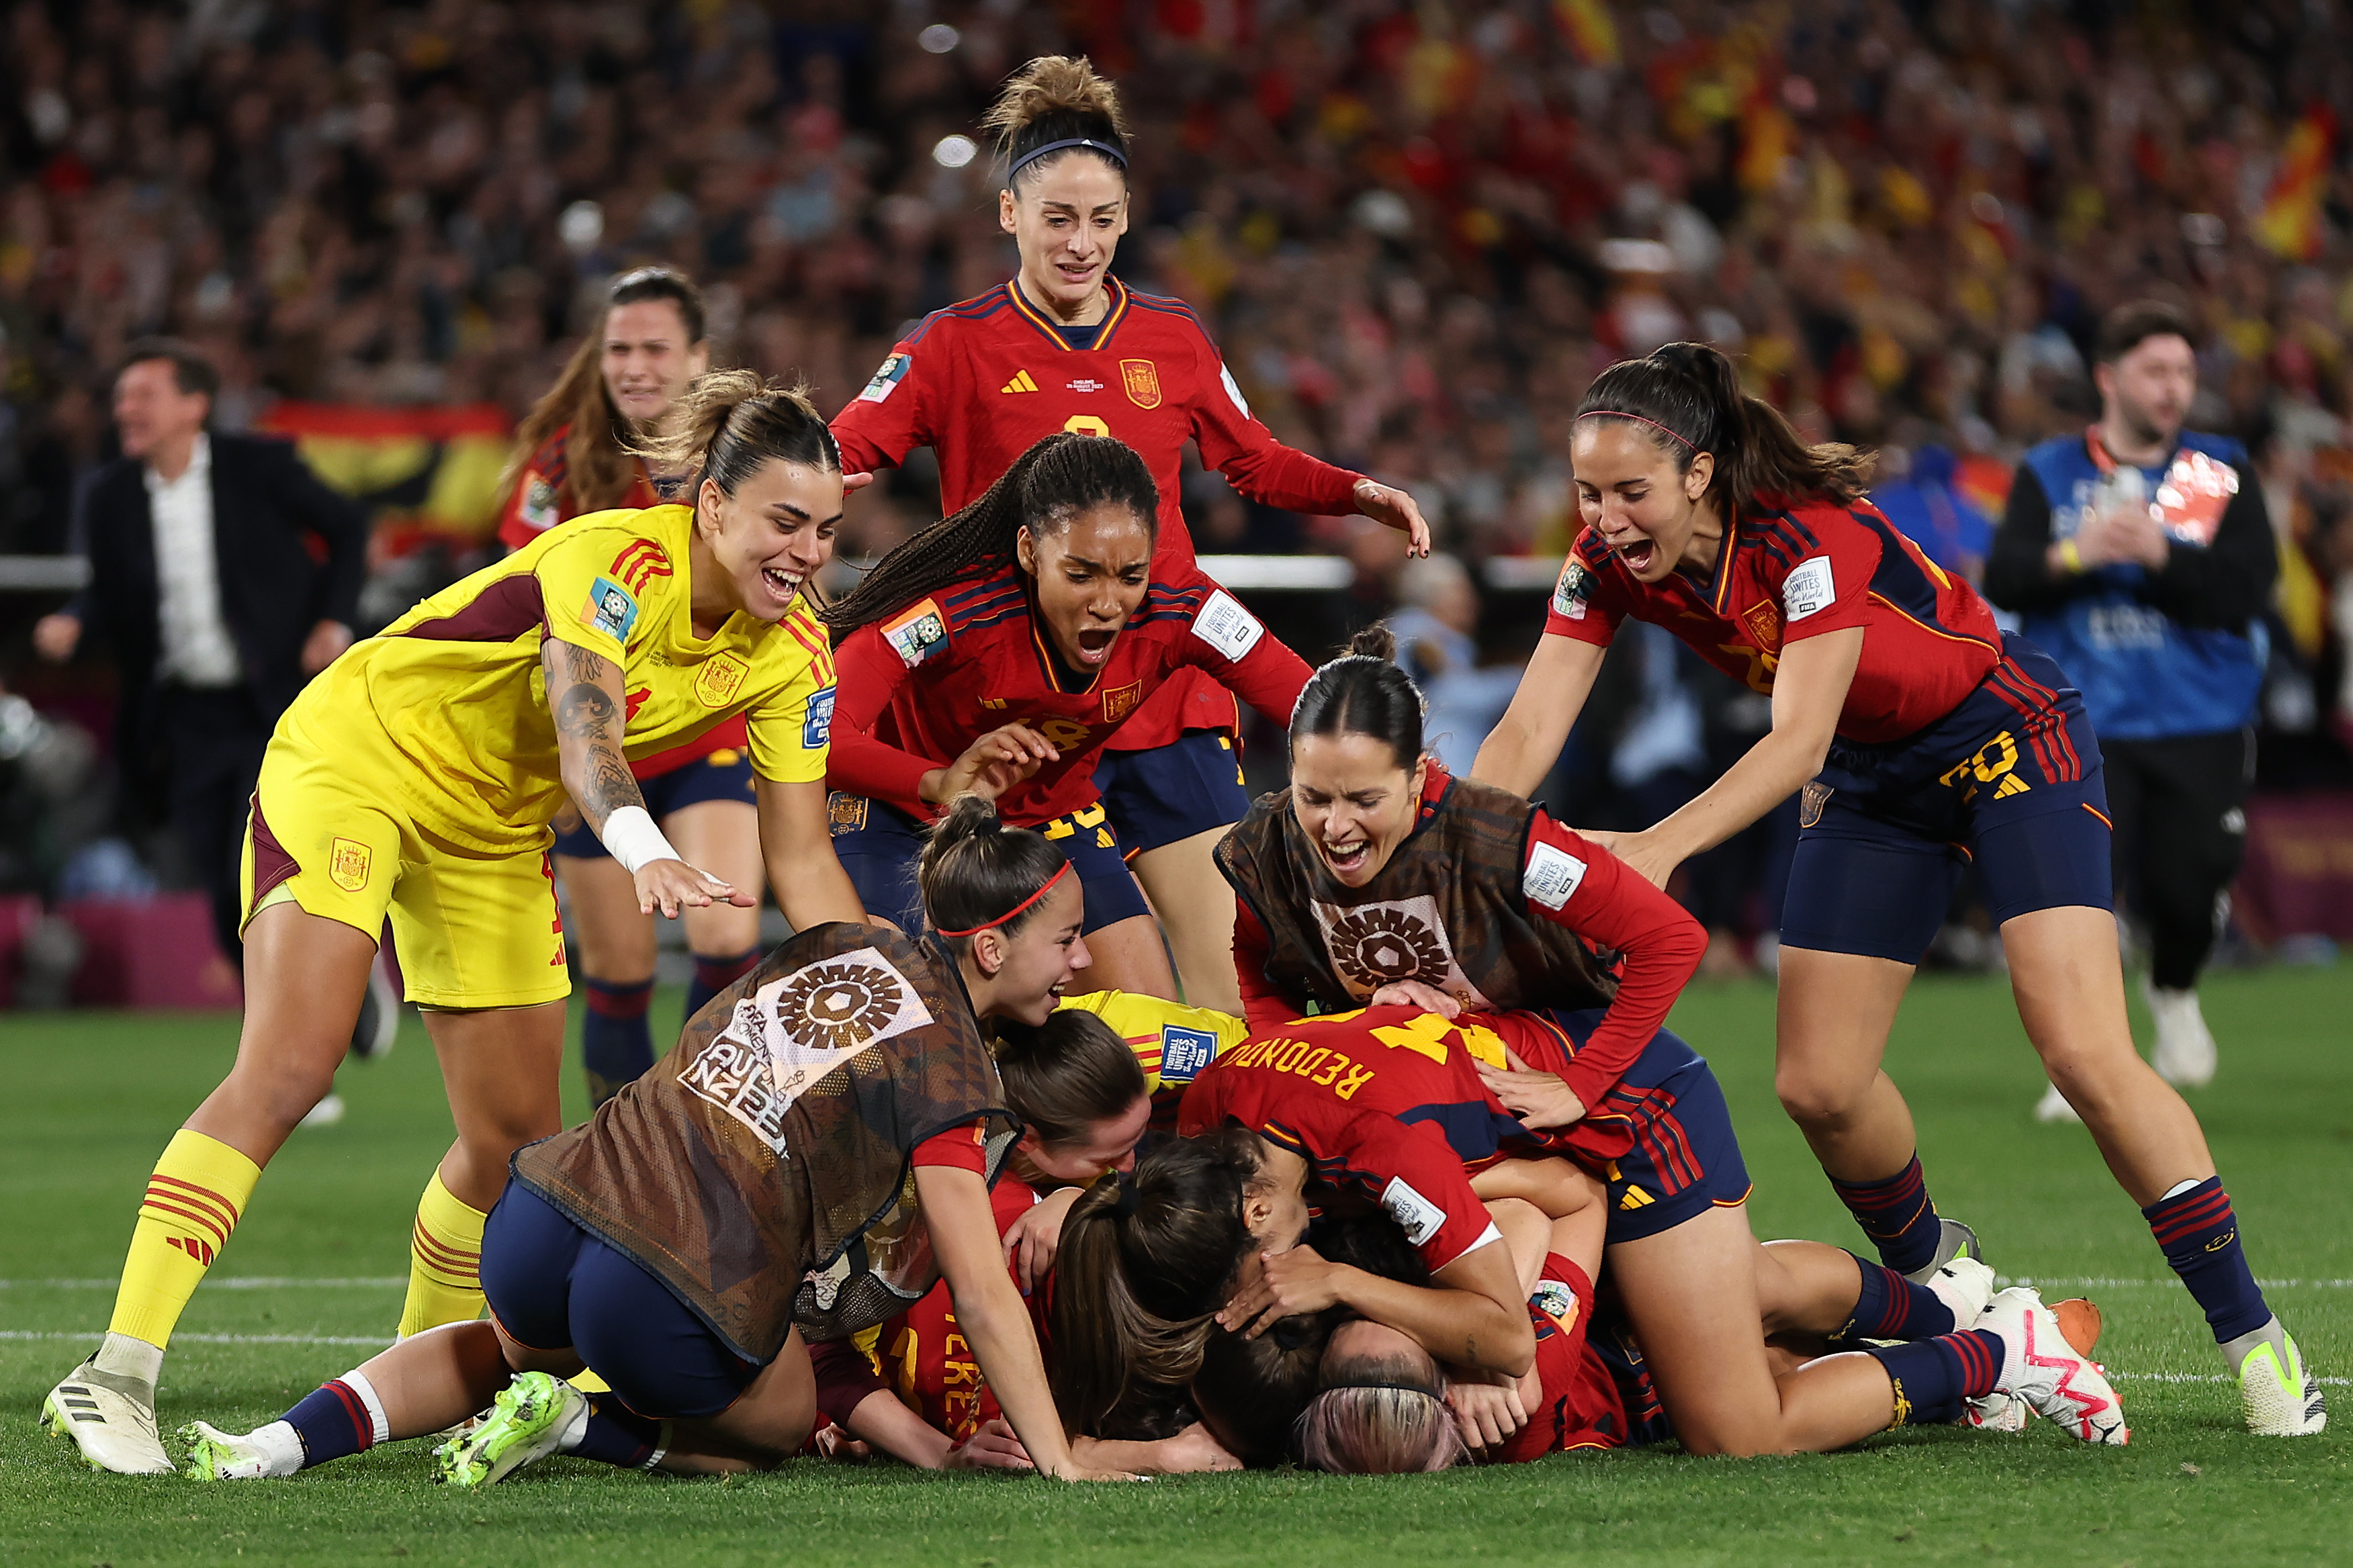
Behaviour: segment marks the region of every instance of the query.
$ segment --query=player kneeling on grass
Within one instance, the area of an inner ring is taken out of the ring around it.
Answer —
[[[769,1468],[802,1448],[815,1423],[815,1388],[807,1345],[884,1321],[944,1277],[976,1360],[1037,1469],[1061,1479],[1103,1479],[1075,1461],[1052,1406],[1033,1328],[999,1255],[987,1193],[1018,1132],[978,1022],[985,1016],[1043,1024],[1071,973],[1086,965],[1081,891],[1061,853],[1037,834],[1000,830],[986,803],[964,801],[940,825],[921,870],[933,927],[921,940],[841,922],[798,933],[695,1016],[675,1050],[581,1126],[524,1149],[483,1237],[482,1276],[492,1317],[411,1337],[307,1397],[279,1421],[237,1436],[199,1422],[185,1429],[190,1474],[204,1479],[282,1476],[389,1440],[435,1432],[496,1400],[487,1421],[436,1451],[441,1478],[459,1486],[486,1485],[549,1453],[691,1474]],[[563,1380],[593,1363],[613,1395],[584,1396]]]

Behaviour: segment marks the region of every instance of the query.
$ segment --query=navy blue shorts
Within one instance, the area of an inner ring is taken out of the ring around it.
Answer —
[[[712,800],[735,800],[756,805],[756,781],[747,752],[726,748],[638,783],[649,814],[658,823],[682,807]],[[584,822],[579,827],[556,837],[553,853],[584,858],[602,858],[607,852],[600,840]]]
[[[2024,639],[2010,636],[2001,662],[1952,714],[1906,742],[1876,748],[1836,742],[1821,775],[1806,785],[1780,932],[1783,946],[1877,957],[1915,965],[1944,921],[1965,866],[1974,864],[1986,907],[1997,925],[2019,915],[2063,906],[2112,909],[2111,833],[2099,748],[2081,700],[2048,657]]]
[[[1605,1243],[1613,1244],[1658,1235],[1716,1206],[1736,1206],[1746,1200],[1752,1189],[1724,1095],[1705,1060],[1680,1037],[1662,1028],[1596,1107],[1588,1108],[1588,1123],[1622,1121],[1632,1136],[1632,1146],[1604,1171],[1609,1208]],[[1575,1011],[1542,1010],[1540,1015],[1581,1047],[1604,1015],[1600,1008]]]
[[[536,1351],[573,1350],[637,1413],[657,1420],[715,1415],[733,1405],[762,1370],[734,1354],[669,1287],[628,1257],[575,1223],[522,1184],[512,1179],[484,1225],[480,1276],[491,1313],[509,1337]]]
[[[828,816],[835,853],[869,913],[887,919],[911,933],[922,931],[924,923],[916,873],[927,830],[912,816],[885,803],[836,791],[828,796]],[[1034,828],[1064,852],[1078,874],[1084,894],[1083,932],[1091,933],[1119,921],[1150,913],[1148,905],[1127,867],[1120,845],[1106,818],[1106,807],[1100,802],[1070,815],[1036,825]]]
[[[1118,838],[1131,857],[1240,822],[1251,805],[1242,775],[1238,744],[1231,735],[1217,731],[1187,731],[1171,744],[1145,751],[1105,752],[1098,761],[1093,778]]]

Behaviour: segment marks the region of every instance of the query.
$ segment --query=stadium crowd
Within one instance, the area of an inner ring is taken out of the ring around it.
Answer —
[[[2151,294],[2183,305],[2203,333],[2196,426],[2249,437],[2285,551],[2263,766],[2301,782],[2344,777],[2353,596],[2353,463],[2343,437],[2353,298],[2337,110],[2353,109],[2342,6],[2258,4],[2145,30],[2120,10],[2035,5],[1397,4],[898,7],[524,4],[59,5],[24,1],[8,16],[0,141],[0,552],[67,549],[76,486],[110,451],[106,381],[132,338],[165,330],[199,342],[224,373],[215,426],[243,429],[280,398],[368,405],[498,405],[518,416],[552,380],[607,279],[628,263],[670,262],[705,282],[716,363],[808,374],[828,415],[850,398],[908,321],[988,286],[1009,262],[975,120],[1008,68],[1034,53],[1082,49],[1130,85],[1139,212],[1117,270],[1199,309],[1254,407],[1282,439],[1413,491],[1449,552],[1465,559],[1564,550],[1571,528],[1566,426],[1599,367],[1682,337],[1728,348],[1807,435],[1881,444],[1880,501],[1941,561],[1975,573],[2019,453],[2095,413],[2086,365],[2093,324],[2118,301]],[[1633,822],[1687,775],[1704,781],[1763,726],[1758,706],[1665,647],[1622,664],[1619,740],[1563,787],[1591,820]],[[1195,469],[1185,507],[1204,552],[1334,550],[1357,557],[1356,616],[1440,592],[1397,581],[1398,537],[1369,524],[1273,512]],[[935,512],[926,458],[854,506],[846,555],[876,555]],[[1472,656],[1516,665],[1534,626],[1471,613]],[[380,622],[414,593],[371,598]]]

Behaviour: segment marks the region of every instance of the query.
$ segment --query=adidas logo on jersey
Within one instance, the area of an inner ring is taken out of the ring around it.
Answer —
[[[1020,370],[1006,384],[1000,388],[1002,394],[1035,393],[1041,390],[1026,370]]]

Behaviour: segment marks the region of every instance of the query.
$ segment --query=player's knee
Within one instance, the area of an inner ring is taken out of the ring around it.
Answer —
[[[1824,1071],[1809,1064],[1790,1063],[1776,1067],[1775,1091],[1787,1114],[1802,1127],[1835,1126],[1851,1114],[1868,1082],[1850,1083],[1843,1075]]]
[[[250,1114],[281,1131],[292,1128],[333,1089],[334,1062],[318,1063],[298,1061],[274,1063],[269,1073],[233,1070],[228,1086]]]

